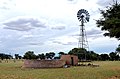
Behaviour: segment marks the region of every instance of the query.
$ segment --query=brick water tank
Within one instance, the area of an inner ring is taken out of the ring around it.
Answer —
[[[66,65],[74,65],[72,66],[77,65],[78,65],[78,56],[74,55],[61,55],[61,56],[60,60],[64,60],[66,63]]]

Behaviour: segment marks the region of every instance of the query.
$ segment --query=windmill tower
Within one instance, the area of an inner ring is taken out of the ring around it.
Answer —
[[[90,16],[88,12],[88,11],[84,9],[80,9],[77,14],[77,19],[78,17],[79,22],[81,22],[80,29],[79,39],[78,44],[78,48],[80,48],[88,50],[89,48],[86,34],[85,27],[84,23],[90,22],[89,21]],[[86,54],[85,56],[85,61],[86,59]],[[86,53],[84,52],[83,52],[84,54]]]

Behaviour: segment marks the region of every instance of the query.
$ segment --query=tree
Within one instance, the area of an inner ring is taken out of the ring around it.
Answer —
[[[120,60],[120,43],[116,49],[116,53],[119,57]]]
[[[120,54],[120,43],[116,49],[116,51],[119,55]]]
[[[66,53],[62,52],[57,53],[60,55],[64,55]]]
[[[33,51],[27,51],[23,57],[25,59],[36,59],[37,58]]]
[[[86,59],[87,50],[83,48],[74,48],[68,52],[68,54],[73,55],[77,55],[79,57],[77,58],[81,60]]]
[[[59,54],[59,57],[61,57],[61,55],[66,55],[64,54],[66,53],[62,52],[57,53]]]
[[[5,59],[12,59],[13,57],[11,55],[5,54]]]
[[[52,52],[49,53],[51,58],[52,60],[55,55],[55,53],[53,52]]]
[[[19,59],[22,59],[22,56],[18,56]]]
[[[100,10],[102,15],[102,16],[103,17],[98,20],[96,20],[97,27],[101,27],[101,30],[107,31],[108,32],[104,33],[104,36],[114,37],[118,39],[119,41],[120,39],[120,3],[119,5],[117,1],[115,2],[114,3],[114,4],[109,7],[105,10]]]
[[[54,59],[52,58],[56,55],[55,54],[54,52],[48,52],[50,53],[46,53],[46,58],[49,59],[49,58],[52,59]]]
[[[101,60],[106,61],[104,60],[109,60],[109,58],[108,54],[102,54],[100,55],[101,59]]]
[[[0,59],[3,59],[1,60],[6,59],[10,59],[14,58],[10,55],[2,53],[0,53]]]
[[[0,57],[2,60],[5,59],[5,54],[2,53],[1,52]]]
[[[119,55],[117,55],[117,53],[112,52],[108,55],[110,56],[110,60],[114,61],[112,60],[118,60],[119,59]]]
[[[15,54],[15,59],[19,59],[19,54]]]
[[[42,53],[43,54],[38,54],[38,58],[42,59],[40,60],[45,59],[45,55]]]
[[[87,60],[99,60],[99,54],[97,54],[93,51],[88,51],[88,55],[90,56],[86,57],[89,59]]]
[[[113,60],[111,61],[115,60],[116,54],[117,53],[112,52],[108,55],[110,56],[110,60]]]

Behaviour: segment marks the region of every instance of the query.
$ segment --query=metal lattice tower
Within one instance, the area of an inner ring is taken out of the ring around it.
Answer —
[[[83,10],[85,9],[80,9],[77,14],[78,19],[81,23],[80,27],[80,31],[78,44],[78,48],[82,48],[88,50],[89,50],[88,42],[87,39],[85,27],[84,23],[90,22],[89,21],[90,16],[88,12],[89,11]],[[85,58],[86,60],[86,55]]]

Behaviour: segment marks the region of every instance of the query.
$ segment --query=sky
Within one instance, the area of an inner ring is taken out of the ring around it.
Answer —
[[[24,55],[25,52],[29,51],[33,51],[36,53],[34,54],[53,52],[57,53],[61,52],[61,51],[66,53],[73,48],[79,47],[78,46],[78,39],[80,23],[77,18],[77,14],[78,10],[83,9],[87,10],[89,12],[90,16],[90,21],[86,23],[85,24],[86,33],[90,51],[94,51],[97,53],[109,53],[115,51],[116,47],[118,46],[119,42],[118,40],[114,38],[104,37],[103,34],[104,32],[100,30],[101,29],[96,26],[96,21],[94,20],[98,20],[101,17],[99,9],[105,9],[105,7],[111,5],[113,2],[113,0],[0,0],[0,53],[5,53],[13,55],[17,53],[17,54]],[[117,1],[120,2],[120,0]]]

